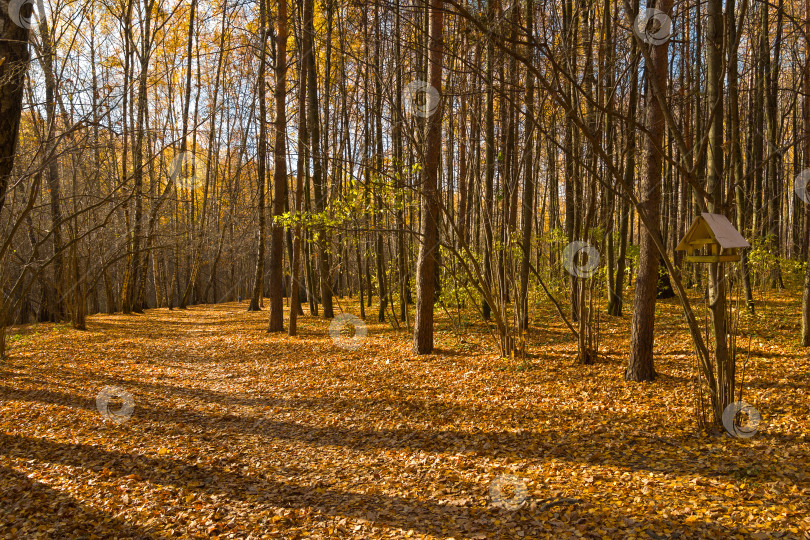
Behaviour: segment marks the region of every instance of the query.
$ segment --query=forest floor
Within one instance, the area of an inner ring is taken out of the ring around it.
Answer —
[[[86,332],[48,323],[11,329],[9,362],[0,365],[0,538],[561,538],[810,538],[810,358],[798,345],[800,293],[768,291],[755,319],[742,321],[740,369],[751,337],[744,398],[763,416],[758,434],[748,440],[699,432],[695,419],[694,355],[676,299],[659,302],[656,350],[657,382],[631,385],[623,381],[630,318],[601,317],[601,358],[591,367],[574,364],[575,343],[543,299],[529,334],[530,359],[499,359],[482,322],[455,328],[444,311],[438,310],[436,354],[416,357],[408,333],[374,321],[357,350],[343,349],[330,339],[327,320],[303,316],[298,337],[266,333],[267,312],[246,313],[246,303],[196,306],[184,311],[157,309],[138,315],[92,315]],[[96,395],[109,385],[131,393],[135,409],[124,423],[106,421],[97,408]],[[342,308],[357,313],[357,301],[343,299]]]

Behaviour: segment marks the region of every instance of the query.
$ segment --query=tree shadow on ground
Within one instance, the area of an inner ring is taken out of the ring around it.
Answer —
[[[5,531],[10,537],[23,538],[106,538],[133,539],[164,538],[155,532],[129,523],[81,503],[65,493],[30,478],[18,471],[4,466],[0,466],[0,533]],[[0,454],[9,455],[5,447],[7,435],[0,435],[4,442]],[[37,444],[25,445],[27,450],[33,451],[37,449]],[[30,456],[26,451],[16,457]]]
[[[374,523],[441,537],[475,535],[481,538],[513,538],[515,526],[534,537],[553,537],[552,521],[557,507],[548,503],[573,504],[586,513],[578,523],[554,522],[557,528],[580,530],[585,537],[602,537],[598,527],[603,526],[617,535],[644,534],[651,538],[720,538],[743,533],[742,529],[735,527],[727,528],[715,523],[690,523],[684,518],[661,519],[657,516],[627,516],[618,526],[606,507],[602,507],[598,497],[589,501],[584,498],[572,503],[551,500],[538,508],[527,507],[511,513],[494,507],[459,506],[414,498],[406,498],[374,492],[374,486],[368,486],[367,492],[353,492],[331,489],[316,485],[297,485],[234,472],[221,467],[201,466],[170,458],[159,458],[106,450],[96,446],[63,443],[37,438],[0,434],[0,453],[12,458],[27,459],[33,454],[43,461],[82,468],[100,466],[114,478],[133,477],[151,484],[181,489],[194,484],[196,493],[209,497],[216,496],[220,506],[222,497],[251,504],[255,510],[270,510],[274,507],[311,508],[328,515],[367,520],[370,515]],[[108,515],[101,519],[94,512],[85,510],[92,524],[106,521],[106,526],[117,532],[137,538],[147,536],[143,532]],[[54,513],[64,515],[76,507],[76,502],[57,492],[49,500]],[[475,492],[479,486],[459,482],[461,490]],[[226,507],[219,519],[222,525],[231,518]],[[15,472],[1,471],[0,475],[23,476]],[[170,513],[179,509],[167,506],[165,512]],[[252,525],[259,527],[264,523],[259,522]]]
[[[224,432],[237,431],[243,434],[296,442],[317,446],[337,446],[361,451],[379,449],[406,449],[417,452],[474,455],[487,458],[506,457],[533,461],[551,457],[574,463],[608,466],[626,470],[733,479],[740,468],[758,462],[755,450],[741,443],[733,455],[715,455],[686,447],[694,438],[693,434],[674,432],[668,437],[661,437],[638,430],[635,426],[646,425],[643,416],[624,413],[605,418],[605,424],[595,430],[590,425],[582,427],[577,425],[582,413],[576,409],[554,409],[553,414],[560,428],[529,431],[464,431],[453,429],[426,429],[409,426],[369,429],[336,425],[322,426],[255,415],[201,413],[190,408],[174,409],[150,407],[136,397],[134,422],[148,422],[152,434],[159,435],[161,430],[171,431],[169,424],[190,424],[216,436],[228,436]],[[0,398],[47,403],[95,411],[94,399],[55,391],[22,391],[0,386]],[[756,437],[768,440],[781,447],[796,446],[807,441],[798,435],[760,433]],[[314,400],[284,400],[287,405],[302,410],[326,405],[325,397]],[[780,466],[803,471],[807,461],[798,455],[780,458]],[[778,471],[765,467],[761,481],[773,479]],[[358,400],[351,409],[368,409],[368,400]],[[190,398],[185,392],[181,397]],[[469,414],[481,414],[475,410]]]

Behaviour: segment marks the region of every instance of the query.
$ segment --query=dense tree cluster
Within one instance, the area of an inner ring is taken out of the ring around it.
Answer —
[[[359,294],[362,318],[373,305],[377,319],[411,330],[416,353],[433,350],[433,310],[474,311],[493,324],[504,356],[520,351],[531,320],[531,299],[552,302],[579,342],[579,362],[592,363],[598,350],[597,302],[606,297],[609,315],[631,314],[632,335],[626,379],[652,380],[656,297],[668,279],[683,305],[716,422],[734,395],[735,353],[729,318],[731,293],[753,310],[756,287],[779,287],[802,270],[808,255],[807,170],[810,165],[810,44],[810,13],[803,3],[716,0],[640,5],[638,0],[411,1],[258,0],[257,4],[210,1],[136,0],[72,2],[54,0],[46,5],[10,3],[0,16],[0,325],[64,319],[83,329],[87,314],[249,299],[254,311],[269,297],[269,331],[295,331],[303,303],[311,315],[334,317],[336,297]],[[726,215],[753,245],[738,264],[688,264],[675,248],[694,219],[704,212]],[[708,341],[684,292],[688,287],[705,287],[713,330]],[[810,309],[805,308],[803,342],[810,346]],[[631,303],[625,291],[635,284]]]

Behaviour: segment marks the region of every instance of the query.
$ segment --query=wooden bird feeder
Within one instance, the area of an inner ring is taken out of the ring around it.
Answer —
[[[719,214],[703,213],[693,221],[684,237],[678,245],[675,251],[687,251],[685,261],[703,263],[732,262],[738,261],[742,258],[738,250],[751,247],[725,216]]]

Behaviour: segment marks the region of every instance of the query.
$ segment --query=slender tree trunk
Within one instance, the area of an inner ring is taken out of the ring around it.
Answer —
[[[805,7],[806,11],[805,30],[805,61],[803,77],[804,100],[803,105],[803,120],[805,136],[803,144],[803,165],[805,169],[810,168],[810,0],[806,0]],[[810,346],[810,246],[805,246],[805,261],[806,265],[803,289],[802,316],[802,335],[801,340],[802,346]],[[804,205],[805,229],[810,222],[810,204],[806,195]]]
[[[570,119],[566,117],[564,141],[565,171],[565,231],[568,243],[572,243],[576,238],[578,233],[577,227],[578,197],[577,187],[578,179],[576,127]],[[571,78],[576,79],[577,53],[580,49],[578,40],[579,18],[579,9],[574,9],[575,0],[565,0],[564,4],[563,27],[564,39],[568,46],[568,62]],[[571,287],[569,300],[572,321],[579,322],[579,282],[577,277],[573,275],[568,275],[569,281]],[[565,85],[568,101],[575,102],[575,90],[572,83],[568,82]],[[569,114],[580,114],[576,111]]]
[[[394,36],[395,42],[394,49],[396,69],[393,120],[394,124],[392,130],[395,172],[394,177],[396,182],[397,196],[396,222],[397,226],[397,254],[398,266],[400,318],[405,321],[408,317],[407,307],[409,294],[409,274],[406,247],[404,207],[405,201],[405,165],[403,161],[402,136],[402,78],[400,0],[395,0],[395,25]]]
[[[191,257],[192,261],[190,275],[180,301],[180,308],[184,310],[192,299],[192,293],[194,292],[200,267],[200,263],[206,240],[205,228],[207,215],[209,189],[211,189],[214,148],[216,122],[211,122],[209,134],[209,146],[206,159],[205,181],[203,186],[198,185],[197,179],[201,173],[197,170],[196,145],[196,135],[194,139],[195,143],[193,148],[194,156],[191,160],[192,166],[191,172],[194,182],[191,187],[195,190],[202,187],[202,208],[200,214],[199,238],[196,243],[192,242],[190,244],[192,251]],[[214,87],[212,101],[212,111],[216,111],[222,70],[221,66],[224,53],[224,42],[226,32],[223,27],[223,34],[220,43],[220,51],[217,71],[214,80]],[[196,0],[194,0],[191,7],[192,13],[190,17],[193,21],[196,8]],[[191,227],[192,237],[196,226],[192,213]],[[193,210],[196,200],[192,190],[191,204]],[[189,42],[193,42],[193,34],[190,30],[189,37]],[[226,20],[227,12],[223,12],[223,26]],[[148,236],[148,243],[151,238],[151,230]],[[195,107],[195,117],[199,108]]]
[[[752,140],[752,146],[749,174],[753,173],[753,203],[752,222],[753,236],[758,239],[765,235],[765,228],[763,216],[766,212],[763,211],[763,179],[765,167],[763,152],[765,127],[765,96],[766,62],[769,63],[769,46],[767,32],[760,32],[760,40],[759,47],[755,47],[754,58],[753,76],[754,86],[752,100],[751,114],[749,114],[749,130]],[[762,12],[766,10],[767,4],[761,2],[758,6],[761,17],[765,16],[767,21],[767,14],[763,15]],[[767,62],[764,56],[768,57]]]
[[[488,287],[492,287],[493,280],[492,261],[494,243],[493,234],[493,221],[495,217],[494,202],[495,149],[494,106],[494,79],[493,75],[494,63],[494,46],[490,38],[487,43],[486,78],[485,147],[485,184],[484,201],[481,207],[480,217],[483,221],[485,235],[484,258],[484,276]],[[484,299],[482,303],[483,320],[489,320],[491,315],[491,305]],[[496,6],[494,1],[489,7],[489,17],[493,19]]]
[[[535,192],[533,164],[534,159],[532,151],[535,131],[534,126],[534,75],[530,72],[526,73],[526,93],[525,98],[526,106],[525,147],[526,154],[523,193],[522,218],[522,234],[523,250],[520,271],[520,291],[518,298],[520,308],[519,321],[519,327],[520,331],[527,331],[529,322],[528,307],[528,286],[530,266],[532,230],[534,215],[534,198]],[[527,0],[526,11],[526,29],[527,41],[532,42],[532,23],[534,16],[533,0]],[[527,57],[532,58],[531,49]]]
[[[308,136],[306,110],[307,84],[307,71],[300,61],[299,66],[299,94],[298,98],[299,116],[297,138],[297,163],[295,197],[295,210],[294,214],[296,218],[293,248],[292,269],[292,286],[290,316],[288,332],[291,337],[297,334],[297,319],[301,309],[300,300],[301,278],[301,261],[303,256],[302,245],[302,226],[298,219],[302,216],[304,203],[304,191],[306,159],[306,143]],[[303,59],[303,39],[299,45],[299,52]]]
[[[721,204],[724,199],[723,178],[724,163],[723,154],[723,132],[724,118],[723,95],[723,74],[722,57],[724,31],[723,0],[709,0],[707,6],[708,23],[707,28],[707,89],[706,94],[710,115],[714,112],[709,128],[707,155],[707,192],[713,196],[715,203],[708,205],[709,211],[723,211]],[[713,419],[718,422],[721,418],[724,408],[733,401],[735,378],[734,358],[729,356],[727,337],[726,304],[726,281],[723,263],[710,263],[709,268],[709,301],[714,337],[717,374],[717,399],[714,404]]]
[[[468,170],[467,125],[468,120],[467,109],[467,105],[468,97],[463,93],[466,88],[466,75],[463,79],[464,83],[460,99],[459,138],[459,170],[458,179],[459,201],[459,210],[457,215],[456,224],[458,228],[458,244],[465,244],[467,241],[467,222],[466,215],[468,211],[467,201],[468,193]]]
[[[321,148],[317,88],[318,81],[314,55],[314,39],[315,35],[314,20],[314,0],[304,0],[304,33],[305,47],[304,60],[307,66],[308,74],[308,109],[309,131],[311,142],[311,153],[313,164],[314,209],[316,213],[323,213],[326,209],[327,190],[324,185],[323,157],[321,153]],[[316,234],[318,238],[317,243],[320,272],[320,287],[324,318],[330,319],[334,317],[331,285],[330,281],[331,277],[329,242],[326,229],[319,228]]]
[[[388,298],[388,291],[386,286],[385,257],[383,246],[383,233],[379,230],[381,226],[380,212],[384,210],[382,193],[383,189],[382,180],[385,176],[383,172],[384,159],[383,150],[382,115],[383,115],[382,104],[383,93],[382,86],[382,67],[380,63],[380,55],[381,39],[376,39],[374,49],[374,64],[376,72],[374,77],[375,101],[374,105],[375,135],[375,172],[381,183],[374,189],[375,195],[375,207],[379,210],[374,215],[376,269],[380,301],[377,318],[380,323],[385,321]],[[375,29],[377,34],[381,36],[381,26],[379,10],[379,4],[375,3],[374,13],[375,17]]]
[[[127,283],[127,301],[131,310],[139,313],[143,311],[143,307],[138,301],[137,294],[141,273],[147,271],[142,266],[141,244],[143,235],[143,187],[144,169],[143,158],[148,106],[147,85],[147,79],[149,70],[150,50],[152,43],[151,27],[153,8],[153,2],[149,1],[144,10],[144,18],[139,57],[140,61],[138,82],[136,116],[135,138],[133,152],[133,175],[134,207],[132,234],[132,247],[130,278]]]
[[[608,314],[617,317],[621,317],[623,312],[623,295],[627,260],[628,232],[630,217],[630,205],[622,197],[619,201],[619,226],[618,251],[616,259],[616,272],[608,301]],[[629,121],[633,123],[636,121],[636,113],[638,101],[638,41],[634,39],[631,42],[631,63],[628,73],[630,77],[628,112]],[[626,126],[626,142],[624,180],[626,185],[631,186],[635,185],[636,153],[636,127],[631,124]],[[635,13],[639,8],[639,0],[633,0],[632,7]]]
[[[247,311],[260,311],[263,297],[264,279],[265,240],[266,222],[265,218],[266,154],[267,138],[266,119],[266,57],[267,23],[266,4],[265,0],[260,0],[260,44],[258,78],[259,123],[259,137],[257,149],[257,199],[258,213],[257,250],[255,272],[251,300]]]
[[[735,191],[737,227],[741,234],[745,234],[746,216],[748,210],[743,175],[743,160],[739,134],[741,129],[739,117],[738,56],[738,44],[735,13],[736,7],[736,0],[727,0],[726,10],[728,45],[728,59],[727,64],[729,87],[728,91],[729,103],[728,141],[730,145],[729,160],[729,167],[731,178],[730,184]],[[740,270],[742,278],[742,286],[748,309],[753,313],[754,307],[748,265],[748,255],[747,250],[742,250],[740,265]]]
[[[179,165],[182,169],[188,147],[188,135],[192,95],[192,77],[194,33],[197,0],[192,0],[189,15],[189,23],[186,56],[185,86],[184,90],[180,150],[179,154],[174,158],[180,161]],[[175,263],[172,272],[172,279],[170,287],[167,293],[169,310],[173,308],[175,299],[179,300],[180,305],[182,309],[182,298],[177,298],[176,292],[178,264],[179,263],[178,250],[179,236],[176,236],[174,253]],[[162,196],[165,200],[174,188],[175,198],[175,204],[177,208],[180,190],[178,185],[172,186],[167,184]],[[162,200],[158,200],[152,213],[153,222],[149,227],[154,227]],[[176,213],[173,222],[176,230],[179,213]],[[181,168],[178,174],[184,174]]]
[[[781,187],[782,183],[779,177],[781,170],[778,133],[780,120],[777,109],[778,101],[778,84],[781,48],[783,7],[783,0],[779,0],[776,12],[776,34],[774,44],[774,57],[770,60],[770,50],[764,51],[768,62],[765,67],[766,122],[768,143],[767,150],[769,157],[767,164],[767,205],[768,227],[767,235],[769,248],[775,259],[770,279],[774,288],[784,289],[780,262],[779,261],[781,241],[780,226],[781,222],[780,215]],[[767,32],[765,27],[769,24],[767,4],[763,4],[763,32]]]
[[[46,18],[42,17],[39,24],[40,44],[40,64],[43,70],[45,81],[45,99],[46,125],[44,130],[46,167],[52,230],[53,284],[48,286],[48,292],[50,319],[57,321],[62,320],[65,315],[65,299],[63,295],[64,285],[67,278],[63,253],[62,226],[62,189],[57,145],[56,90],[56,74],[54,70],[55,54],[49,27]]]

